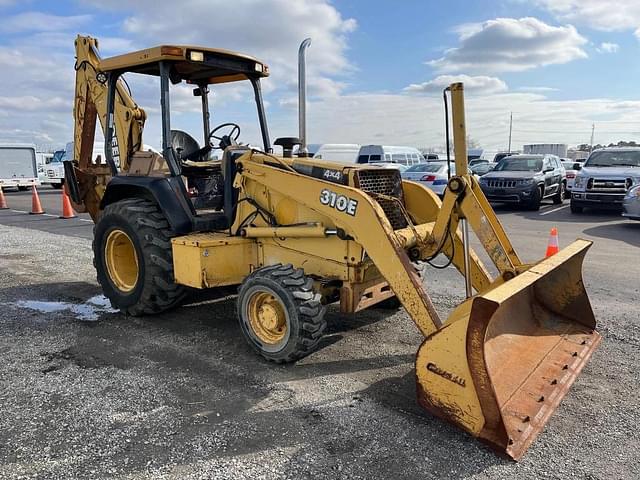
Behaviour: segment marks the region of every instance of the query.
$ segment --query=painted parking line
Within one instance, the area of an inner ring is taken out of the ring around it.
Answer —
[[[27,211],[19,210],[12,209],[11,211],[17,213],[28,213]]]
[[[90,219],[86,219],[80,218],[77,220],[85,222],[92,222],[94,221]]]
[[[550,210],[545,211],[539,214],[540,215],[542,216],[547,215],[551,213],[556,212],[565,208],[569,207],[569,205],[563,205],[563,206]]]

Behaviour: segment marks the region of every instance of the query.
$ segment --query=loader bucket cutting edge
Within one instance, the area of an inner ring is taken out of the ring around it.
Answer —
[[[555,255],[533,266],[529,270],[483,294],[469,299],[456,308],[443,328],[425,339],[416,356],[416,369],[418,402],[430,412],[453,423],[490,444],[495,449],[516,460],[522,456],[550,418],[601,340],[595,329],[595,319],[582,280],[582,262],[591,242],[578,240]]]

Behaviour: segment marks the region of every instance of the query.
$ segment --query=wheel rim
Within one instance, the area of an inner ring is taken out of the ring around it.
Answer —
[[[287,320],[287,314],[283,304],[271,292],[259,290],[253,293],[248,299],[246,311],[251,329],[257,338],[262,342],[269,345],[276,345],[283,341],[287,335],[288,331]]]
[[[116,229],[110,232],[105,243],[105,261],[110,280],[119,291],[126,292],[130,292],[135,288],[138,278],[139,271],[137,255],[134,245],[131,239],[124,231]]]

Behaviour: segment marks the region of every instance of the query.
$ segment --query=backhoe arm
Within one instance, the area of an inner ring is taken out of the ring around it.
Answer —
[[[99,205],[112,172],[104,157],[97,161],[92,160],[96,122],[98,118],[104,133],[107,123],[107,93],[108,89],[107,74],[101,71],[97,40],[87,36],[78,36],[75,41],[76,55],[76,80],[74,106],[74,172],[77,180],[80,203],[74,202],[74,207],[80,212],[89,212],[94,221],[99,213]],[[119,160],[119,168],[126,171],[128,167],[128,158],[142,147],[142,133],[146,116],[145,111],[138,107],[130,95],[122,80],[116,82],[116,95],[114,107],[115,141],[113,147],[114,159]]]

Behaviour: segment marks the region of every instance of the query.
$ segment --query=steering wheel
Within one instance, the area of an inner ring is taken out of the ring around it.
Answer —
[[[209,144],[212,150],[219,149],[223,150],[229,146],[235,144],[240,135],[241,130],[239,125],[232,123],[223,123],[214,128],[209,134],[208,140]],[[225,135],[215,135],[218,131],[227,127],[231,127],[230,131]],[[212,138],[218,140],[218,145],[216,145],[212,142]]]

